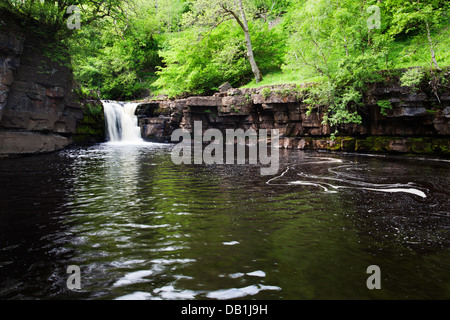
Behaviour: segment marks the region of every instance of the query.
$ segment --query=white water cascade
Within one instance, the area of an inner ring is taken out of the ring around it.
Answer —
[[[138,105],[137,103],[130,103],[111,101],[101,101],[103,102],[107,131],[107,138],[109,142],[138,143],[142,143],[141,132],[135,112]]]

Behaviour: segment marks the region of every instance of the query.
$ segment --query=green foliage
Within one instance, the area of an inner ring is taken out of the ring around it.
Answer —
[[[388,2],[386,9],[392,14],[392,24],[389,33],[397,37],[401,37],[410,34],[414,36],[413,46],[416,50],[419,48],[426,48],[429,53],[427,59],[430,65],[439,68],[438,62],[436,58],[436,54],[440,54],[438,44],[441,40],[440,37],[448,27],[450,20],[448,13],[450,7],[448,1],[438,0],[429,0],[427,1],[416,1],[404,2],[400,4],[396,1]]]
[[[321,76],[320,85],[313,88],[310,92],[307,100],[311,105],[311,110],[322,110],[325,114],[324,121],[335,127],[345,123],[358,123],[362,120],[358,113],[367,84],[382,80],[380,70],[394,68],[406,55],[406,50],[411,50],[410,58],[421,59],[421,64],[429,64],[432,54],[437,55],[436,62],[443,61],[440,54],[449,50],[440,51],[445,45],[447,38],[441,38],[442,34],[448,34],[448,2],[437,0],[404,2],[398,0],[382,1],[366,1],[344,0],[340,1],[326,0],[304,0],[302,5],[294,8],[286,16],[283,27],[291,33],[288,42],[288,49],[282,71],[287,74],[294,73],[304,79]],[[370,29],[367,24],[371,14],[367,9],[372,5],[377,5],[381,12],[381,29]],[[414,69],[401,80],[415,88],[422,78]],[[381,102],[383,113],[391,106]]]
[[[361,116],[357,113],[358,107],[362,107],[361,98],[362,98],[361,93],[352,87],[342,88],[337,88],[335,84],[329,81],[316,86],[310,87],[303,102],[309,105],[308,115],[310,114],[315,110],[323,112],[323,124],[329,124],[336,128],[336,134],[340,124],[347,123],[361,123]]]
[[[419,68],[413,68],[408,70],[407,70],[400,79],[400,81],[404,87],[405,86],[410,87],[413,91],[417,91],[418,88],[420,84],[424,78],[425,74],[424,70]]]
[[[317,99],[331,102],[327,110],[328,119],[333,123],[358,121],[354,114],[358,109],[367,83],[380,80],[378,71],[396,68],[425,67],[437,69],[450,65],[450,2],[443,0],[404,1],[400,0],[242,0],[250,31],[256,61],[264,76],[262,83],[256,83],[249,61],[243,29],[226,9],[238,11],[235,1],[215,0],[109,0],[101,1],[85,0],[49,1],[27,0],[0,0],[0,10],[8,10],[20,14],[28,28],[57,41],[49,41],[49,46],[59,42],[70,49],[70,54],[60,50],[49,50],[49,56],[57,63],[68,63],[70,57],[76,79],[84,86],[96,91],[105,99],[134,99],[153,94],[163,94],[173,97],[210,94],[216,91],[218,86],[227,81],[235,87],[253,87],[306,82],[323,83],[323,92],[314,94]],[[77,5],[82,11],[81,30],[70,30],[65,26],[68,16],[66,10],[69,5]],[[372,14],[367,8],[376,4],[381,10],[381,29],[369,29],[368,24]],[[402,83],[416,89],[416,73],[402,76]],[[430,76],[436,97],[445,86],[437,77]],[[341,107],[347,102],[348,113]],[[48,72],[44,67],[40,72]]]
[[[153,35],[153,26],[146,23],[142,17],[133,14],[129,20],[124,22],[105,19],[93,25],[82,28],[80,35],[77,39],[72,39],[69,43],[71,48],[72,58],[75,65],[75,77],[82,85],[98,92],[102,98],[119,100],[137,98],[145,94],[154,79],[154,73],[161,62],[158,52],[159,47],[157,41]],[[101,37],[97,36],[100,32]]]
[[[289,88],[285,87],[280,90],[277,90],[274,92],[282,97],[288,97],[293,94],[296,93],[294,92],[296,91]]]
[[[236,106],[232,105],[230,107],[231,112],[235,113],[239,113],[241,112]]]
[[[388,100],[379,100],[378,103],[377,103],[380,108],[380,113],[385,116],[387,115],[387,111],[392,109],[392,105],[390,101]]]
[[[291,18],[296,21],[285,26],[293,33],[289,40],[289,50],[285,58],[286,62],[282,71],[302,73],[306,77],[323,76],[325,80],[319,85],[312,88],[306,101],[312,106],[311,110],[316,109],[324,112],[324,122],[337,128],[340,124],[349,123],[361,123],[361,118],[358,113],[358,109],[362,104],[362,96],[367,84],[381,79],[377,72],[386,56],[387,47],[393,39],[382,34],[382,30],[369,30],[367,23],[369,16],[361,2],[350,0],[339,1],[319,0],[307,0],[302,7],[296,9],[297,14]],[[368,1],[367,7],[377,2]]]
[[[216,88],[226,81],[235,86],[240,86],[250,81],[253,77],[252,71],[247,59],[245,40],[241,29],[232,20],[222,24],[210,32],[206,33],[199,29],[191,28],[173,37],[169,37],[160,53],[163,59],[164,66],[157,72],[159,79],[153,84],[160,89],[158,93],[166,94],[170,97],[177,97],[189,95],[196,95],[213,93],[211,89]],[[254,24],[252,28],[253,47],[256,59],[262,72],[277,70],[281,64],[283,55],[281,36],[276,30],[268,30],[267,26]]]
[[[95,117],[100,117],[103,113],[103,107],[102,105],[88,104],[87,109],[90,115],[94,116]]]
[[[267,87],[266,87],[262,89],[261,94],[262,95],[264,99],[266,99],[270,98],[271,94],[271,89]]]
[[[127,2],[120,0],[103,0],[101,1],[91,0],[6,0],[1,0],[0,5],[0,9],[7,10],[20,15],[24,19],[23,23],[30,27],[34,24],[38,24],[40,30],[53,36],[65,37],[74,32],[67,27],[67,20],[69,16],[66,11],[70,6],[74,5],[79,8],[81,15],[81,24],[88,25],[95,20],[109,16],[113,16],[117,19],[124,17],[124,7]]]
[[[92,92],[88,88],[80,86],[79,88],[73,89],[73,91],[80,100],[79,102],[83,102],[87,99],[92,96]]]

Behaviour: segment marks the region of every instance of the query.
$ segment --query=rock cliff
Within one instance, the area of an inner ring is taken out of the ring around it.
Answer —
[[[104,121],[102,121],[102,113],[90,112],[101,107],[101,102],[97,99],[89,99],[80,95],[77,86],[74,82],[67,55],[62,45],[41,31],[39,26],[21,26],[18,18],[2,10],[0,14],[0,156],[19,154],[31,154],[59,150],[75,142],[100,141],[104,136]],[[92,115],[98,118],[93,122]]]
[[[158,100],[142,102],[137,111],[144,139],[155,141],[170,141],[170,135],[176,129],[181,128],[192,132],[193,121],[202,121],[204,130],[214,128],[224,131],[226,129],[278,129],[281,135],[281,147],[311,150],[326,150],[355,152],[396,152],[401,153],[450,155],[450,93],[448,86],[439,92],[439,100],[431,90],[414,91],[410,88],[402,86],[394,76],[394,79],[370,85],[364,98],[365,104],[359,111],[363,121],[360,125],[348,124],[333,128],[323,122],[323,112],[318,109],[308,112],[309,107],[305,102],[302,93],[308,86],[299,87],[287,85],[252,89],[235,89],[227,87],[225,92],[218,93],[213,96],[201,97],[191,97],[186,99],[171,101]],[[388,101],[391,108],[384,113],[379,106],[379,101]],[[334,138],[330,138],[337,128],[340,134]],[[444,74],[448,83],[450,71]]]

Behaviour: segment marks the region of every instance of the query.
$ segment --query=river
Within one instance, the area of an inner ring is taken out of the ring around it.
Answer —
[[[450,209],[450,161],[443,159],[280,150],[279,172],[271,176],[262,176],[259,165],[196,165],[175,165],[170,154],[175,145],[148,143],[142,140],[135,115],[136,105],[104,101],[109,142],[88,147],[74,148],[51,154],[18,158],[0,159],[0,299],[163,299],[167,300],[220,299],[294,300],[327,299],[450,299]]]
[[[280,174],[267,177],[260,175],[258,165],[174,165],[170,156],[172,145],[144,143],[136,144],[105,143],[85,148],[77,148],[47,155],[0,160],[0,299],[310,299],[450,299],[450,244],[449,227],[450,163],[445,160],[431,160],[394,157],[294,151],[280,151]],[[67,289],[67,268],[75,264],[81,269],[81,289],[74,291]],[[381,290],[369,290],[365,284],[368,278],[367,267],[377,265],[381,271]]]

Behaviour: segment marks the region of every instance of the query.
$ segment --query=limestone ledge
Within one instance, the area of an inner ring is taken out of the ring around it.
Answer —
[[[280,139],[280,148],[287,149],[312,150],[340,151],[347,152],[370,153],[392,153],[418,155],[435,155],[447,157],[450,156],[450,139],[446,138],[426,137],[401,137],[371,136],[373,137],[359,138],[352,137],[322,138],[299,137],[295,138],[285,137]]]
[[[10,131],[6,132],[0,132],[0,157],[3,157],[13,155],[29,155],[56,151],[61,150],[72,143],[71,139],[55,134],[46,134],[34,132],[15,132]]]
[[[227,129],[278,129],[281,136],[280,148],[310,150],[326,150],[356,152],[373,152],[448,155],[450,136],[450,100],[445,92],[441,94],[440,104],[432,93],[414,93],[410,88],[393,85],[377,84],[370,88],[365,98],[366,104],[360,111],[362,124],[346,124],[335,128],[323,123],[323,111],[316,109],[309,113],[309,107],[304,101],[301,91],[310,85],[305,83],[301,88],[288,85],[247,89],[235,89],[224,86],[227,90],[211,96],[198,97],[176,100],[157,100],[141,101],[137,111],[143,138],[150,141],[170,142],[172,132],[179,128],[192,132],[194,122],[198,121],[202,122],[204,131],[213,128],[223,132]],[[377,101],[386,100],[391,103],[392,108],[383,115]],[[337,129],[338,133],[335,139],[330,138]]]

